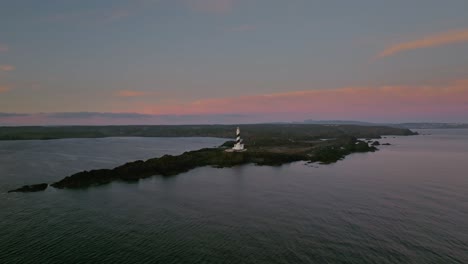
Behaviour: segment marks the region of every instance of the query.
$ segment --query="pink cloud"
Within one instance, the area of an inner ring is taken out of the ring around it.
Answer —
[[[114,95],[118,97],[140,97],[150,95],[155,93],[151,92],[141,91],[131,90],[119,90],[121,91],[117,91]]]
[[[12,65],[0,65],[0,71],[11,71],[15,70],[15,67]]]
[[[9,51],[9,47],[5,44],[0,43],[0,52],[5,52]]]
[[[200,12],[213,13],[225,13],[231,10],[233,5],[233,0],[187,0],[189,5],[192,10]]]
[[[249,114],[259,114],[288,113],[292,116],[318,117],[323,119],[334,118],[343,118],[362,119],[391,117],[396,118],[410,115],[421,116],[427,116],[433,114],[457,114],[468,113],[468,80],[462,80],[449,83],[443,86],[392,86],[370,87],[349,87],[334,89],[309,90],[226,98],[211,98],[185,103],[178,103],[151,105],[144,105],[139,109],[133,111],[149,114],[173,114],[177,115],[190,114],[226,114],[230,113]]]
[[[10,86],[6,86],[0,85],[0,93],[4,93],[10,91],[11,89],[11,87]]]
[[[412,41],[400,43],[390,46],[378,54],[376,58],[382,58],[394,55],[401,52],[418,49],[425,48],[436,47],[456,43],[468,42],[468,29],[462,29],[464,30],[450,31],[441,33],[427,36],[422,38],[417,39]]]

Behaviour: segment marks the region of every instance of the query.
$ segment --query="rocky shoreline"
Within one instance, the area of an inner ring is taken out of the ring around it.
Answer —
[[[257,124],[255,125],[243,125],[243,138],[247,144],[248,151],[239,152],[225,151],[233,147],[234,141],[228,141],[218,147],[208,148],[186,152],[176,156],[170,155],[150,159],[145,161],[141,160],[130,162],[112,169],[102,169],[79,172],[56,182],[49,184],[44,183],[24,186],[8,192],[33,192],[44,191],[50,186],[59,189],[76,189],[102,185],[117,181],[133,181],[157,175],[166,177],[186,172],[199,167],[208,166],[218,168],[223,168],[249,164],[275,166],[298,161],[304,161],[310,163],[318,162],[327,164],[335,162],[350,154],[358,152],[374,152],[381,143],[375,140],[383,137],[381,135],[398,135],[405,136],[418,134],[406,129],[387,127],[380,127],[337,125],[330,126],[314,125],[282,124]],[[41,128],[41,133],[58,132],[62,138],[68,136],[73,132],[82,136],[89,135],[83,132],[98,131],[107,131],[109,136],[119,133],[124,135],[167,136],[180,136],[189,137],[193,136],[210,137],[225,137],[233,136],[236,127],[229,125],[199,126],[141,126],[119,127],[89,127],[67,128]],[[26,128],[34,131],[40,128]],[[366,141],[358,140],[358,138],[366,138]]]
[[[17,189],[12,190],[8,191],[8,193],[17,192],[33,192],[44,191],[48,186],[48,184],[46,183],[40,183],[42,184],[26,185]]]
[[[186,172],[199,167],[209,166],[217,168],[224,168],[247,164],[253,164],[263,166],[276,166],[297,161],[332,163],[337,161],[352,153],[374,151],[378,149],[363,141],[359,140],[354,137],[345,137],[318,143],[296,143],[283,146],[282,148],[269,148],[255,147],[248,151],[242,152],[227,152],[225,151],[232,142],[228,142],[217,148],[207,148],[194,151],[189,151],[177,156],[167,155],[157,158],[150,159],[145,161],[140,160],[127,163],[113,169],[103,169],[79,172],[49,185],[59,189],[74,189],[85,188],[107,184],[114,181],[125,181],[129,182],[157,175],[164,176],[171,176]],[[8,192],[34,192],[43,191],[49,186],[46,184],[24,186]]]

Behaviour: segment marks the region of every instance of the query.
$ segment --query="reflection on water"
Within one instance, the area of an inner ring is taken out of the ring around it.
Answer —
[[[129,138],[0,142],[0,249],[0,263],[62,263],[66,262],[139,263],[419,263],[465,263],[468,258],[468,175],[468,130],[424,130],[422,136],[402,137],[388,137],[380,141],[392,143],[375,153],[355,154],[335,164],[310,166],[300,162],[278,167],[241,166],[229,169],[200,168],[171,178],[153,177],[133,184],[119,183],[78,191],[50,190],[42,193],[26,194],[4,194],[5,190],[25,183],[52,182],[78,170],[115,166],[126,161],[149,158],[167,153],[177,154],[186,150],[218,145],[224,141],[220,139],[153,139]]]

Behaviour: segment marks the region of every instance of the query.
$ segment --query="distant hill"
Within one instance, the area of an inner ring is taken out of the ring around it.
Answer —
[[[175,126],[75,126],[53,127],[0,127],[0,140],[24,140],[39,139],[84,138],[121,137],[208,137],[233,138],[237,125],[177,125]],[[345,136],[352,136],[360,138],[378,138],[382,135],[413,135],[414,133],[408,129],[391,127],[379,126],[337,125],[295,124],[247,124],[241,125],[243,138],[249,142],[259,142],[257,138],[268,138],[274,144],[271,139],[286,139],[305,140],[331,138],[337,138]]]
[[[346,120],[306,120],[302,122],[306,124],[311,124],[330,125],[354,125],[369,126],[382,125],[380,124],[375,123],[358,121]]]
[[[415,129],[451,129],[464,128],[468,128],[468,124],[464,123],[435,123],[423,122],[401,123],[375,123],[358,121],[348,120],[306,120],[302,123],[309,124],[332,125],[349,125],[372,126],[388,126],[400,128]]]
[[[393,124],[392,126],[403,128],[414,129],[453,129],[464,128],[468,128],[468,124],[460,123],[403,123],[399,124]]]

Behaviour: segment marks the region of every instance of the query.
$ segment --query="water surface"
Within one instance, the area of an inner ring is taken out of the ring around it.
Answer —
[[[201,168],[173,177],[154,177],[131,184],[116,183],[84,190],[61,190],[49,189],[45,192],[29,194],[6,194],[5,191],[22,184],[55,181],[69,174],[83,169],[110,168],[127,161],[160,156],[166,153],[177,154],[187,150],[219,145],[224,139],[167,139],[127,138],[0,142],[0,263],[268,263],[468,263],[468,130],[424,130],[422,136],[400,137],[388,137],[380,142],[390,142],[393,146],[384,146],[376,153],[354,154],[333,165],[306,165],[300,162],[278,167],[241,166],[230,169]]]

